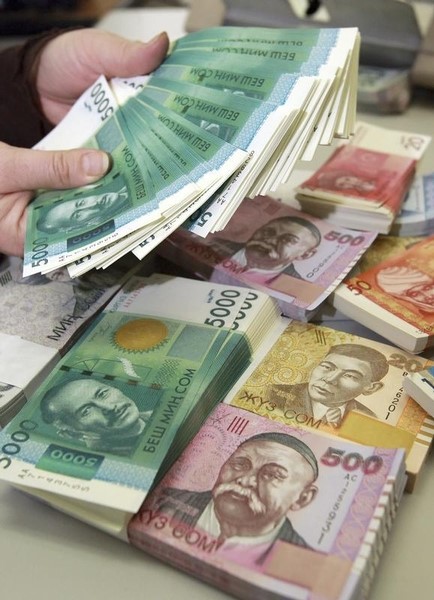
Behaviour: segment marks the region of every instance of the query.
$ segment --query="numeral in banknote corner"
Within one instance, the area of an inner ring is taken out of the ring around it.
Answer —
[[[212,213],[210,212],[204,212],[197,221],[196,224],[197,226],[201,227],[205,226],[205,225],[210,217],[212,217]]]
[[[249,423],[249,419],[246,419],[242,417],[235,417],[229,425],[227,429],[227,431],[241,435]]]
[[[335,231],[331,231],[324,235],[324,239],[331,241],[335,241],[340,244],[348,244],[348,243],[352,246],[360,245],[365,240],[364,236],[354,236],[347,234],[341,234],[341,232]]]
[[[4,444],[1,449],[1,452],[9,456],[14,456],[18,454],[21,450],[21,445],[25,443],[29,440],[30,436],[29,432],[33,431],[37,428],[37,424],[30,420],[22,420],[19,425],[19,429],[14,431],[10,435],[10,441]],[[6,459],[3,456],[2,461],[9,463],[2,468],[7,468],[11,463],[10,459]]]
[[[45,451],[41,458],[35,466],[43,470],[87,480],[91,480],[104,460],[103,456],[81,450],[74,449],[54,444],[50,444]]]
[[[372,475],[377,473],[381,468],[383,464],[383,461],[381,457],[377,455],[372,455],[364,459],[361,454],[354,452],[345,454],[345,450],[329,447],[324,455],[320,459],[321,463],[327,466],[334,467],[341,465],[345,471],[351,472],[360,469],[366,475]]]
[[[48,247],[48,242],[46,238],[42,238],[40,239],[34,240],[33,245],[32,264],[33,268],[47,263],[48,261],[46,257],[48,253],[47,249]]]
[[[114,112],[113,108],[110,104],[110,100],[107,98],[105,90],[103,88],[101,83],[97,83],[91,90],[91,96],[99,114],[100,114],[102,121],[106,120]]]
[[[358,280],[353,284],[347,284],[348,289],[356,295],[364,294],[363,293],[363,291],[366,291],[371,289],[371,285],[368,283],[362,280]]]

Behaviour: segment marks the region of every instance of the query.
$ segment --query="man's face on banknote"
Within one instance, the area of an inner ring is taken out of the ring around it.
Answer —
[[[338,189],[355,189],[362,192],[366,192],[373,191],[376,187],[374,182],[367,180],[365,180],[357,176],[348,174],[349,175],[342,175],[335,180],[335,184]]]
[[[246,243],[245,248],[246,259],[249,268],[254,268],[266,270],[273,270],[284,267],[292,263],[294,259],[301,258],[303,254],[314,248],[318,244],[318,240],[310,230],[299,223],[286,219],[276,219],[264,225],[258,229]]]
[[[221,525],[227,524],[237,531],[238,535],[259,535],[273,529],[290,509],[299,508],[310,501],[310,495],[306,493],[306,501],[301,501],[301,494],[313,482],[314,476],[312,468],[303,456],[292,448],[273,441],[257,440],[243,443],[230,457],[222,467],[213,490],[215,510]]]
[[[139,422],[139,412],[135,403],[117,388],[98,381],[87,379],[77,379],[62,386],[62,391],[50,399],[50,411],[56,415],[56,421],[62,423],[78,432],[90,432],[95,434],[104,435],[128,436],[134,434]]]
[[[356,357],[330,353],[312,371],[308,384],[308,391],[310,399],[331,407],[344,404],[362,393],[371,393],[373,381],[373,374],[369,362],[360,359]]]
[[[40,230],[48,232],[72,231],[92,224],[96,225],[102,223],[120,213],[126,205],[127,196],[126,191],[122,190],[121,192],[109,192],[101,194],[67,200],[54,205],[47,210],[38,222],[37,226]]]
[[[417,303],[422,309],[430,312],[434,312],[434,280],[429,283],[422,283],[418,285],[413,286],[406,291],[404,298]]]

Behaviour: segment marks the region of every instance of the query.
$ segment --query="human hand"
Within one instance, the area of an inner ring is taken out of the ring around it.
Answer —
[[[167,52],[169,40],[166,33],[160,34],[147,43],[131,41],[114,34],[95,29],[82,29],[68,32],[52,39],[44,48],[40,56],[36,79],[36,86],[42,110],[45,115],[53,124],[58,124],[81,94],[102,74],[109,79],[113,77],[127,77],[149,73],[159,66]]]
[[[157,67],[164,58],[168,47],[167,34],[161,34],[147,44],[129,41],[113,34],[93,29],[83,29],[65,33],[51,40],[42,50],[37,67],[36,84],[42,110],[47,118],[55,124],[61,120],[81,94],[103,73],[108,79],[115,76],[126,77],[148,73]],[[106,173],[111,161],[105,152],[85,148],[57,152],[16,148],[0,142],[0,252],[12,255],[23,255],[27,207],[36,189],[63,189],[85,185],[94,182]]]

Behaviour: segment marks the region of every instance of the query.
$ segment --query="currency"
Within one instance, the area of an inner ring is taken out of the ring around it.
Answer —
[[[350,29],[332,32],[323,45],[311,45],[312,39],[317,39],[316,33],[309,39],[309,32],[300,36],[296,35],[296,40],[281,41],[277,36],[273,42],[265,29],[263,38],[260,29],[253,29],[246,28],[247,39],[237,39],[236,32],[230,31],[219,40],[202,39],[197,47],[203,51],[240,55],[247,61],[253,57],[256,62],[258,57],[265,56],[274,59],[273,65],[284,64],[288,72],[288,63],[294,66],[290,72],[301,75],[318,75],[321,81],[314,93],[304,107],[305,114],[304,127],[297,123],[296,132],[291,132],[292,140],[287,139],[279,149],[279,155],[271,159],[271,168],[262,173],[258,183],[248,195],[264,194],[276,188],[278,184],[288,180],[297,159],[302,158],[310,160],[315,149],[319,143],[329,144],[334,135],[346,137],[353,131],[354,121],[354,108],[349,91],[355,83],[354,72],[357,67],[355,60],[357,53],[358,39],[356,30]],[[234,211],[227,209],[226,218],[220,218],[221,206],[226,203],[226,193],[222,193],[213,200],[209,200],[201,214],[206,214],[206,223],[201,217],[189,225],[190,230],[202,236],[221,229],[226,225]],[[284,45],[303,46],[301,39],[305,37],[310,40],[301,53],[289,51]],[[179,40],[176,47],[191,49],[198,42],[196,37],[192,42]],[[183,54],[181,49],[180,56],[181,62]],[[234,203],[235,210],[238,203]]]
[[[404,380],[403,384],[405,391],[413,397],[428,414],[434,417],[434,367],[431,367],[415,373],[410,373]]]
[[[140,264],[127,258],[103,272],[92,272],[76,279],[70,279],[66,268],[60,268],[46,275],[36,274],[26,278],[22,276],[23,262],[21,258],[2,256],[0,262],[0,286],[2,297],[0,312],[0,380],[5,389],[0,404],[0,425],[5,425],[53,368],[54,364],[67,352],[91,320],[120,288],[124,281],[136,271]],[[140,269],[145,270],[145,264]]]
[[[394,448],[401,447],[406,449],[407,489],[412,490],[430,447],[434,431],[434,421],[403,389],[402,380],[407,374],[425,369],[433,363],[426,359],[412,355],[393,346],[325,327],[294,322],[288,326],[262,360],[249,371],[249,376],[224,401],[229,404],[307,431],[324,431],[340,439],[345,439],[364,444]]]
[[[210,234],[204,239],[183,228],[176,229],[156,250],[161,256],[204,279],[221,283],[244,285],[267,292],[278,301],[283,314],[297,320],[309,320],[319,306],[350,270],[376,237],[375,233],[356,231],[330,225],[327,221],[318,219],[266,196],[259,196],[253,199],[244,200],[229,223],[222,232]]]
[[[391,258],[380,262],[375,266],[344,281],[330,297],[330,303],[340,311],[370,328],[374,328],[393,343],[410,352],[419,353],[433,344],[434,304],[432,291],[434,282],[434,238],[432,235]]]
[[[35,274],[29,277],[22,277],[23,260],[17,257],[2,256],[0,263],[0,286],[2,297],[2,303],[0,307],[0,332],[57,350],[61,355],[65,353],[81,333],[83,328],[96,313],[103,307],[140,265],[133,259],[126,259],[118,264],[102,272],[92,272],[72,280],[65,268],[60,268],[46,274]]]
[[[353,131],[355,104],[352,89],[355,84],[359,36],[356,28],[344,28],[331,31],[294,33],[289,30],[257,30],[253,41],[249,30],[241,33],[242,42],[223,41],[222,54],[231,47],[251,57],[262,56],[260,63],[249,60],[248,77],[254,77],[255,63],[260,72],[269,71],[265,86],[270,93],[256,97],[247,89],[232,89],[232,93],[177,76],[169,78],[176,61],[183,63],[183,56],[196,65],[208,53],[216,65],[221,60],[219,52],[209,52],[194,43],[186,49],[180,44],[173,44],[165,66],[151,76],[131,81],[117,79],[112,88],[102,77],[86,92],[65,120],[40,147],[61,147],[70,130],[84,130],[79,123],[84,110],[90,109],[86,140],[71,137],[74,143],[105,150],[113,156],[113,166],[109,173],[96,184],[73,190],[42,191],[29,207],[25,251],[24,274],[46,273],[70,264],[70,276],[78,276],[93,268],[105,268],[130,251],[141,259],[188,218],[189,227],[200,235],[223,228],[244,197],[277,185],[280,180],[289,176],[298,157],[308,158],[320,143],[328,143],[334,135],[346,137]],[[206,163],[209,173],[195,160],[204,147],[207,154]],[[239,55],[234,53],[234,68],[240,74]],[[147,125],[148,120],[153,121],[151,135]],[[225,59],[230,73],[231,57]],[[190,160],[183,161],[184,148]],[[238,33],[233,28],[230,36]]]
[[[401,237],[390,235],[379,235],[367,250],[362,256],[349,275],[350,276],[354,273],[359,273],[367,270],[373,267],[387,259],[392,258],[400,254],[422,240],[422,237]]]
[[[344,599],[359,598],[361,589],[367,594],[383,544],[399,504],[404,482],[404,451],[400,449],[385,449],[371,444],[364,446],[340,439],[336,441],[318,431],[304,431],[230,406],[219,405],[176,463],[146,500],[128,525],[128,539],[131,544],[240,598],[260,598],[270,593],[276,598],[303,599],[309,597]]]
[[[327,218],[330,222],[350,227],[356,222],[360,228],[387,234],[400,210],[405,196],[414,178],[417,161],[421,158],[431,137],[408,132],[396,131],[360,122],[356,126],[354,138],[348,143],[340,145],[329,159],[307,180],[296,188],[296,197],[302,209],[319,217]]]
[[[405,198],[400,212],[392,224],[391,235],[408,236],[421,236],[428,235],[432,232],[434,224],[434,173],[424,175],[420,175],[415,177]]]
[[[5,382],[0,382],[0,430],[11,418],[17,414],[27,400],[23,390]]]
[[[45,379],[20,412],[0,433],[2,478],[19,485],[60,495],[81,503],[91,502],[96,507],[131,514],[139,508],[164,461],[174,460],[169,452],[180,430],[186,444],[215,403],[219,402],[250,362],[253,350],[278,316],[274,303],[266,296],[249,290],[190,280],[155,278],[133,278]],[[176,439],[176,448],[182,448],[182,440]],[[188,298],[188,304],[179,302],[180,298]]]
[[[76,148],[85,145],[90,137],[94,134],[107,119],[111,117],[118,107],[118,103],[105,76],[101,76],[77,100],[59,124],[55,127],[41,140],[33,148],[43,150],[60,150]],[[76,127],[79,122],[81,127]]]

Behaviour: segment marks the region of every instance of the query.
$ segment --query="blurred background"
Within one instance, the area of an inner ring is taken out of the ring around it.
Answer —
[[[434,88],[434,0],[417,1],[393,0],[266,0],[148,0],[0,0],[0,48],[20,42],[33,35],[55,28],[96,25],[112,11],[117,9],[151,7],[188,7],[189,14],[185,27],[189,31],[217,25],[237,25],[279,27],[332,27],[357,26],[361,33],[362,43],[361,47],[358,92],[358,109],[379,114],[399,114],[406,111],[415,95],[431,101]]]

